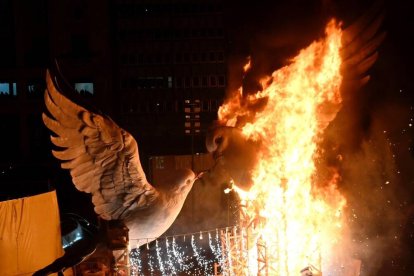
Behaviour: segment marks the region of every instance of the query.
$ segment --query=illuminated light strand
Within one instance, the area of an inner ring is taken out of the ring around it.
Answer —
[[[219,266],[223,269],[225,264],[224,259],[222,254],[221,249],[218,232],[218,229],[216,229],[216,235],[214,240],[213,239],[210,232],[208,233],[209,241],[209,245],[212,252]],[[215,241],[216,245],[214,245],[214,241]]]
[[[223,253],[221,249],[221,242],[219,236],[219,232],[217,228],[216,230],[216,234],[215,238],[217,246],[217,253],[219,257],[215,257],[218,259],[219,263],[223,270],[225,263],[225,259]]]
[[[140,274],[142,271],[142,264],[141,260],[140,251],[139,247],[138,247],[130,251],[130,261],[132,268],[131,275],[134,276],[140,275]]]
[[[173,260],[173,256],[171,254],[170,245],[168,239],[168,237],[166,237],[165,242],[166,251],[167,255],[167,264],[170,272],[175,275],[177,272],[174,265]]]
[[[225,267],[227,271],[228,275],[232,275],[232,258],[230,248],[230,241],[228,237],[228,230],[226,227],[225,237],[226,251],[224,255],[226,256],[226,264],[229,266],[225,266]]]
[[[150,274],[151,276],[154,275],[154,263],[153,258],[149,251],[149,250],[147,251],[148,263],[150,271]],[[147,243],[147,245],[147,250],[149,247]]]
[[[203,251],[202,249],[198,249],[196,244],[195,241],[194,235],[192,235],[191,238],[191,245],[198,264],[199,264],[199,266],[204,268],[204,272],[207,273],[209,265],[213,264],[212,263],[212,261],[205,258],[206,257],[202,255]]]
[[[161,255],[161,249],[158,244],[158,238],[156,241],[156,253],[157,259],[161,273],[163,276],[166,275],[166,271],[165,270],[163,261]]]
[[[213,243],[213,239],[212,238],[211,233],[208,233],[209,243],[210,248],[216,260],[217,259],[220,265],[221,263],[220,259],[222,258],[221,253],[220,249],[219,251],[220,246],[219,245],[215,246]]]
[[[173,255],[179,265],[179,271],[189,271],[193,266],[192,264],[186,265],[188,264],[185,264],[184,260],[188,259],[184,257],[184,253],[182,253],[182,249],[180,248],[176,242],[175,237],[173,237],[172,247]]]

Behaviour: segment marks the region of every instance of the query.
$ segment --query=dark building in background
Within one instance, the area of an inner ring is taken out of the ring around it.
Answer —
[[[104,1],[15,1],[7,0],[0,3],[1,16],[0,33],[3,42],[0,48],[0,106],[1,122],[0,159],[2,164],[43,163],[50,161],[50,152],[49,133],[43,125],[40,112],[44,111],[43,94],[45,87],[45,75],[46,69],[58,64],[64,77],[62,81],[72,87],[84,97],[89,98],[100,107],[109,109],[107,113],[111,114],[110,104],[106,105],[105,99],[112,96],[111,65],[112,56],[110,47],[108,3]]]
[[[0,35],[2,39],[0,46],[0,130],[2,134],[0,140],[0,162],[4,165],[11,163],[51,163],[49,135],[41,120],[45,74],[46,68],[59,67],[62,77],[61,82],[79,93],[73,97],[89,103],[110,116],[121,126],[133,134],[137,138],[144,160],[155,154],[187,154],[204,150],[204,134],[206,129],[216,117],[217,109],[223,99],[227,76],[226,55],[226,40],[221,3],[217,0],[199,1],[128,1],[120,0],[92,1],[74,0],[57,1],[43,0],[37,1],[5,0],[0,2]]]
[[[223,97],[226,83],[225,42],[221,2],[212,0],[206,1],[130,1],[116,0],[111,8],[114,31],[114,79],[114,90],[119,93],[120,106],[119,115],[123,126],[141,140],[143,144],[153,144],[156,149],[149,149],[151,154],[175,154],[190,153],[191,139],[195,137],[197,151],[204,151],[203,133],[215,118],[219,106]]]

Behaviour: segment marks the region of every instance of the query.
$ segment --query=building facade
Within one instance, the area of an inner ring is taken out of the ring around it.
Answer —
[[[0,3],[1,14],[0,35],[4,38],[0,50],[0,113],[2,117],[0,128],[3,135],[0,141],[0,164],[51,161],[49,135],[41,120],[41,114],[44,110],[43,97],[45,72],[47,68],[59,68],[60,78],[69,97],[85,102],[113,118],[119,125],[133,134],[137,138],[143,158],[158,154],[187,154],[204,150],[204,133],[216,116],[217,110],[224,96],[227,75],[226,58],[226,37],[224,28],[222,7],[219,0],[189,1],[166,0],[161,1],[91,0],[57,1],[43,0],[39,1],[5,0]]]

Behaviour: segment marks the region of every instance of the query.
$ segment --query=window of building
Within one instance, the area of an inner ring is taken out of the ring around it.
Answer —
[[[218,77],[218,86],[223,87],[225,86],[225,76],[221,75]]]
[[[137,63],[139,64],[143,64],[144,62],[144,58],[143,54],[137,54]]]
[[[202,81],[201,86],[204,87],[208,87],[208,77],[206,76],[202,76],[201,81]]]
[[[121,60],[121,64],[125,65],[128,64],[128,56],[126,54],[122,54],[121,57],[120,62]]]
[[[181,53],[177,53],[175,59],[176,63],[181,63],[182,61],[182,54]]]
[[[183,81],[182,77],[176,77],[175,82],[177,88],[179,88],[183,87]]]
[[[207,58],[207,54],[204,52],[203,51],[200,55],[200,61],[202,62],[206,62]]]
[[[128,80],[124,79],[122,79],[120,85],[121,89],[125,89],[128,88]]]
[[[192,31],[192,37],[193,37],[197,38],[200,37],[200,29],[192,29],[191,33]]]
[[[43,93],[45,89],[45,85],[44,81],[40,80],[36,80],[34,81],[28,82],[26,86],[26,91],[29,98],[39,98],[43,96]]]
[[[173,81],[172,76],[168,76],[168,88],[172,88],[173,84]]]
[[[187,76],[186,78],[185,76],[184,83],[185,81],[184,86],[187,87],[191,87],[191,77]]]
[[[155,54],[155,63],[158,64],[162,63],[162,58],[161,54]]]
[[[16,83],[14,82],[0,82],[0,96],[8,95],[9,96],[16,96],[17,94],[17,90]]]
[[[163,58],[165,63],[171,63],[171,55],[167,53],[166,55],[165,53]]]
[[[210,110],[210,104],[208,100],[204,100],[202,101],[201,102],[201,107],[202,111],[207,112],[211,111]]]
[[[213,75],[211,75],[210,78],[210,86],[213,87],[217,86],[217,76]]]
[[[224,53],[222,52],[218,52],[217,55],[217,60],[221,62],[224,61]]]
[[[156,76],[150,76],[152,77],[137,78],[131,79],[130,82],[130,88],[133,89],[154,89],[171,88],[172,86],[172,77]]]
[[[184,53],[183,57],[185,57],[183,59],[185,63],[188,63],[190,61],[190,57],[189,53]]]
[[[219,104],[217,100],[211,100],[211,108],[213,112],[214,110],[214,112],[218,110]]]
[[[215,62],[216,60],[216,56],[214,52],[210,52],[209,55],[209,61],[211,62]]]
[[[199,53],[192,53],[192,62],[197,63],[199,62]]]
[[[75,90],[82,95],[93,95],[94,93],[94,84],[91,82],[77,82],[79,83],[75,83],[74,86]]]
[[[200,78],[198,76],[194,76],[196,77],[193,77],[193,87],[199,87],[200,85]]]
[[[137,58],[135,54],[130,54],[129,57],[129,64],[136,64],[137,62]]]

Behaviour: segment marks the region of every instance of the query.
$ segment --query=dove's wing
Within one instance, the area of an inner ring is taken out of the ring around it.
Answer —
[[[385,32],[378,32],[384,18],[384,14],[382,10],[382,2],[377,2],[363,15],[353,24],[345,29],[342,36],[342,47],[341,52],[342,62],[341,69],[343,77],[343,89],[350,90],[356,90],[369,81],[369,76],[367,72],[372,66],[378,58],[378,54],[377,49],[384,39],[386,35]]]
[[[156,199],[159,193],[147,181],[139,160],[138,147],[136,140],[126,131],[115,124],[110,118],[95,114],[74,103],[58,91],[53,82],[49,72],[47,72],[47,89],[45,93],[45,104],[52,117],[43,114],[43,120],[46,126],[58,136],[50,136],[53,144],[63,149],[51,152],[58,159],[63,161],[61,165],[63,169],[69,169],[73,182],[78,190],[92,194],[92,200],[95,207],[95,212],[105,219],[121,219],[132,209],[149,207]]]

